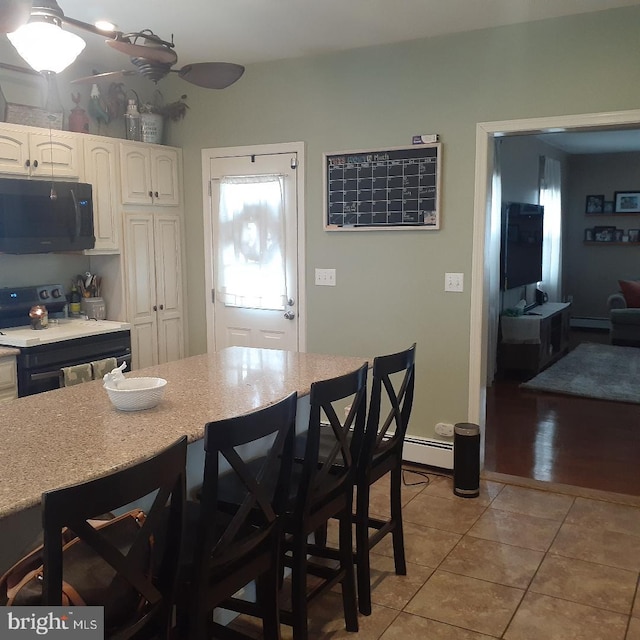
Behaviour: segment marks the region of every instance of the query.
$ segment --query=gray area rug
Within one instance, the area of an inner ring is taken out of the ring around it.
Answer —
[[[618,346],[590,343],[582,343],[567,355],[529,381],[521,384],[520,388],[600,399],[636,403],[640,403],[640,348]]]

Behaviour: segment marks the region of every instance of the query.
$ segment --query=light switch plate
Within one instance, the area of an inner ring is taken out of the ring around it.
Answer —
[[[315,268],[315,285],[322,286],[336,286],[336,269],[327,269]]]
[[[444,290],[451,292],[463,292],[463,283],[464,273],[445,273],[445,285]]]

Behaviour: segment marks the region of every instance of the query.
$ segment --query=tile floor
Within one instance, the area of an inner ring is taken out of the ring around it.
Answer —
[[[310,611],[310,635],[313,640],[353,638],[360,640],[480,640],[499,638],[510,640],[640,640],[640,500],[637,505],[612,502],[618,496],[583,497],[482,479],[480,497],[473,499],[457,498],[452,491],[452,479],[433,475],[428,485],[418,484],[423,478],[411,472],[404,474],[409,486],[403,486],[403,507],[408,575],[395,576],[390,539],[383,540],[372,552],[372,616],[361,616],[359,634],[345,632],[339,592],[327,594],[323,602],[314,603]],[[372,495],[372,513],[386,514],[386,487],[383,479]],[[283,626],[283,638],[291,638],[291,628]]]

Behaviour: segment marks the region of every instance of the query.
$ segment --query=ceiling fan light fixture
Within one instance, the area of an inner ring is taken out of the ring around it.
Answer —
[[[36,20],[28,23],[7,36],[21,57],[35,70],[39,72],[48,71],[59,73],[71,65],[86,46],[85,40],[75,34],[64,30],[54,21],[46,21]]]
[[[112,33],[117,31],[116,26],[112,23],[108,21],[104,20],[99,20],[94,23],[95,28],[106,34]]]

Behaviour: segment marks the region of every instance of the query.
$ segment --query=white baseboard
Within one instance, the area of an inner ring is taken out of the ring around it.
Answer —
[[[448,442],[410,436],[406,436],[403,449],[403,459],[408,462],[412,462],[449,470],[453,470],[453,442]]]

